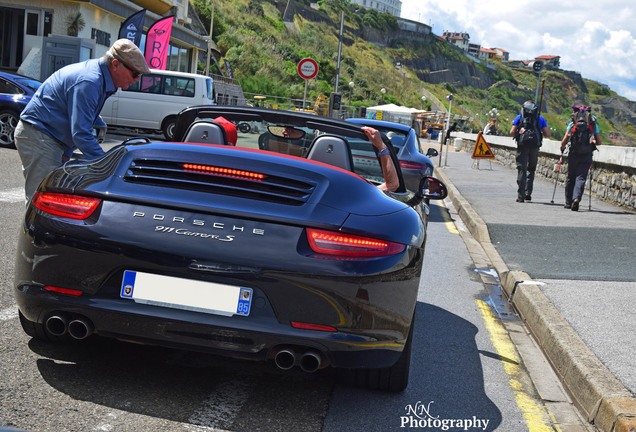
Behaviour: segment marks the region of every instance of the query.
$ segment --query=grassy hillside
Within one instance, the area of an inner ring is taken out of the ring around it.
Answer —
[[[557,140],[564,135],[572,103],[592,105],[605,142],[633,146],[636,141],[636,117],[633,104],[597,83],[577,78],[576,74],[548,71],[541,75],[542,83],[528,68],[514,68],[498,64],[493,69],[472,61],[459,50],[433,36],[411,40],[392,37],[399,30],[394,17],[356,7],[344,0],[318,1],[318,9],[310,7],[309,1],[286,0],[212,0],[214,4],[213,38],[221,52],[221,62],[227,61],[231,64],[234,76],[241,84],[246,95],[266,95],[270,103],[291,104],[290,100],[302,101],[306,82],[297,74],[297,64],[302,58],[311,57],[319,63],[319,73],[316,79],[307,81],[307,103],[312,106],[317,97],[328,95],[335,90],[337,73],[338,43],[341,13],[345,16],[338,90],[343,96],[342,104],[363,107],[386,103],[443,111],[448,108],[446,98],[449,93],[454,94],[452,113],[472,119],[467,126],[475,130],[481,129],[487,120],[487,113],[493,108],[498,109],[500,128],[505,134],[524,100],[533,98],[543,82],[544,115]],[[432,67],[445,68],[455,71],[453,82],[431,84],[422,80]],[[210,0],[193,0],[193,4],[206,26],[210,21]],[[480,86],[464,85],[458,73],[478,76]],[[282,18],[287,6],[286,22]],[[423,102],[422,95],[430,95]]]

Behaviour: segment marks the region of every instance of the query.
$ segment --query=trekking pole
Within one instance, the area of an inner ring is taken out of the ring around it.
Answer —
[[[563,152],[562,150],[557,166],[557,171],[553,193],[551,201],[550,201],[552,205],[554,202],[554,198],[557,186],[563,160]]]
[[[589,196],[589,203],[588,210],[591,211],[592,191],[592,181],[593,175],[592,177],[593,165],[593,161],[590,165],[589,172]]]

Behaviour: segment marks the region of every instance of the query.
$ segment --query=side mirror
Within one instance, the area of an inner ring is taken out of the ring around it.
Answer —
[[[439,153],[438,152],[435,148],[429,148],[426,153],[426,156],[429,157],[434,157],[438,156]]]
[[[421,196],[422,198],[434,200],[440,200],[445,199],[448,195],[448,191],[446,185],[441,181],[436,178],[432,177],[423,177],[420,181],[417,195]]]
[[[418,191],[407,201],[407,205],[413,207],[419,204],[424,200],[440,200],[445,199],[448,195],[448,191],[446,185],[439,180],[433,177],[422,177],[419,182]]]

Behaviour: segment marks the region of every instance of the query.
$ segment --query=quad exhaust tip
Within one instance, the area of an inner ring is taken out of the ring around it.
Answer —
[[[301,370],[307,373],[312,373],[318,370],[322,363],[322,356],[318,351],[309,350],[299,353],[292,349],[288,348],[284,348],[277,352],[274,357],[274,361],[277,367],[282,370],[289,370],[298,365]]]
[[[90,336],[94,330],[92,323],[87,318],[81,317],[74,317],[70,319],[66,314],[56,313],[49,317],[45,322],[45,328],[48,333],[53,336],[60,337],[68,333],[73,339],[82,340]]]
[[[93,330],[92,324],[86,320],[81,318],[73,320],[69,322],[68,327],[68,332],[73,339],[82,340],[86,338],[92,334]]]
[[[67,332],[68,320],[66,316],[62,315],[56,315],[53,315],[46,320],[45,325],[46,330],[53,336],[63,336]]]

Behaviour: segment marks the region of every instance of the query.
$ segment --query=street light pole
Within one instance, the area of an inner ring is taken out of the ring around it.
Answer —
[[[439,156],[440,156],[438,165],[441,167],[442,165],[442,155],[444,152],[444,145],[447,145],[446,153],[446,157],[448,153],[448,144],[446,142],[446,137],[449,133],[451,112],[452,110],[452,104],[454,97],[452,93],[448,95],[447,94],[446,98],[449,102],[449,108],[447,118],[446,120],[445,135],[442,139],[441,151],[439,152]]]

